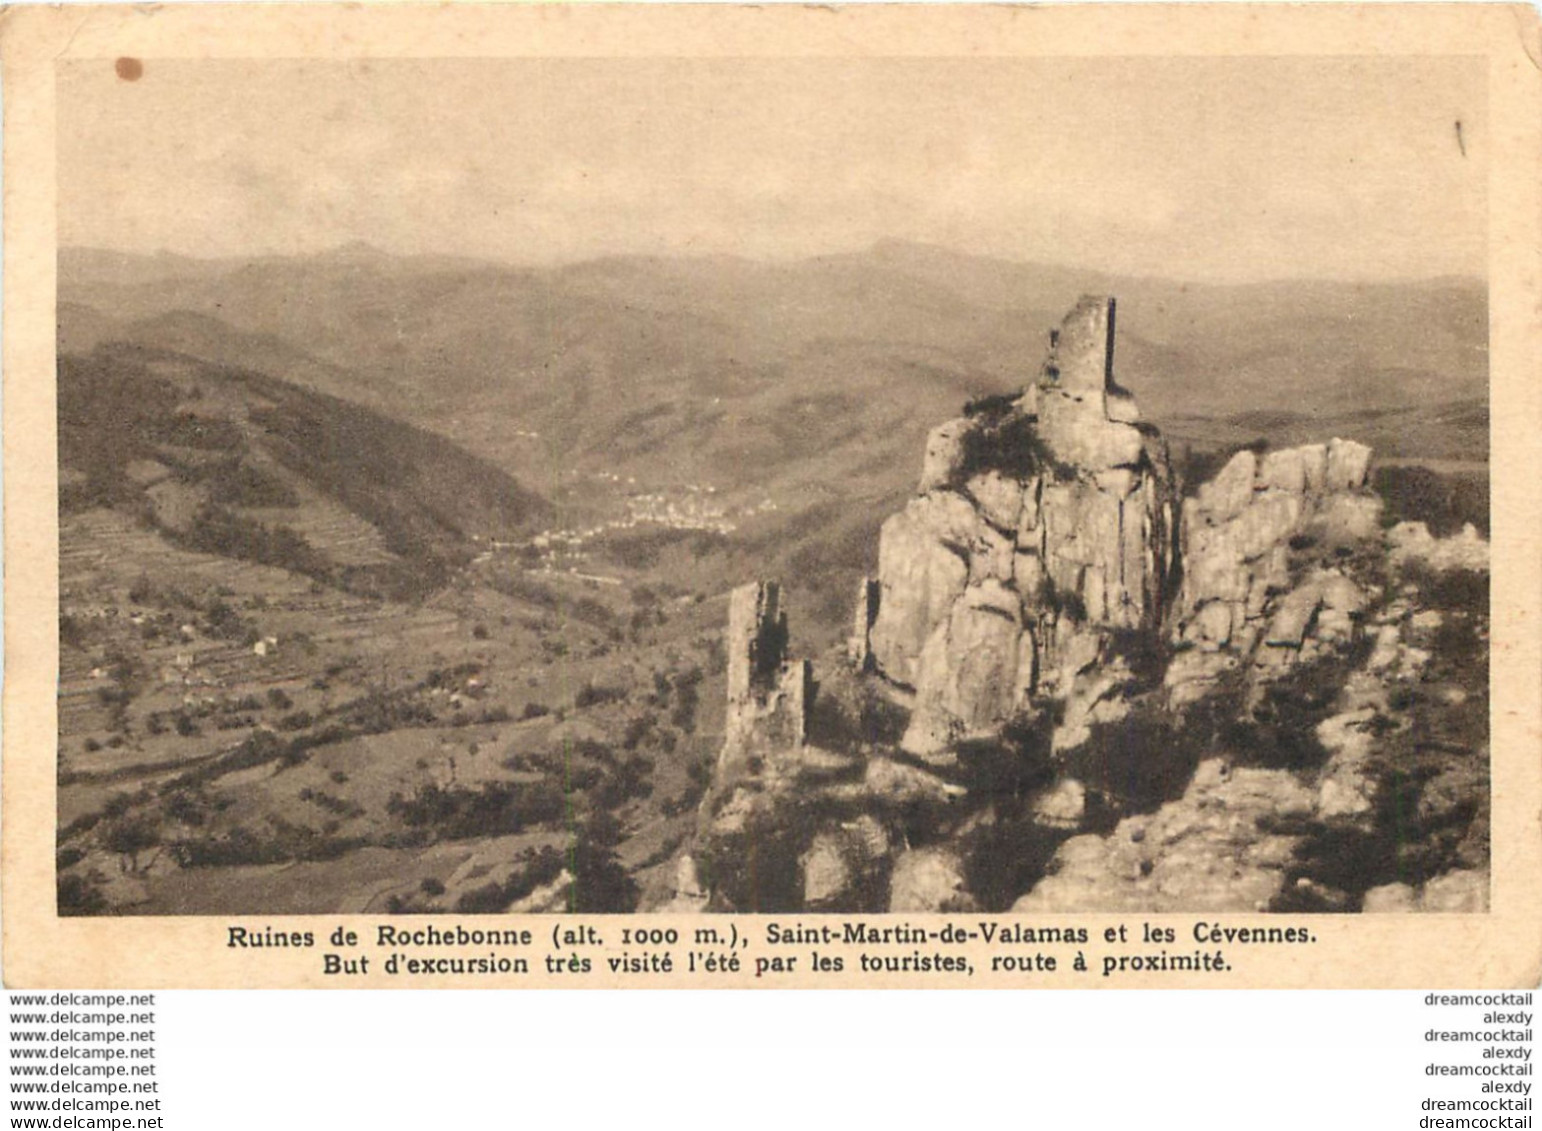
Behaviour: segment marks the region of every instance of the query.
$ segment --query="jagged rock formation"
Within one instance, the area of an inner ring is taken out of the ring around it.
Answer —
[[[1380,499],[1364,490],[1371,450],[1357,443],[1335,439],[1330,443],[1271,452],[1261,458],[1248,450],[1238,451],[1215,478],[1183,503],[1181,531],[1182,583],[1172,618],[1172,639],[1184,648],[1167,671],[1167,681],[1174,704],[1190,703],[1211,692],[1227,671],[1252,665],[1264,676],[1351,640],[1368,596],[1342,569],[1327,565],[1302,571],[1299,559],[1342,553],[1379,536]]]
[[[1285,612],[1310,604],[1318,619],[1279,644],[1273,629],[1256,640],[1250,676],[1256,692],[1303,670],[1302,640],[1320,663],[1329,656],[1346,665],[1314,673],[1305,681],[1323,702],[1315,714],[1298,702],[1301,687],[1290,687],[1287,700],[1300,716],[1282,719],[1275,705],[1270,728],[1252,726],[1254,695],[1244,702],[1234,750],[1202,764],[1182,796],[1146,814],[1126,818],[1108,835],[1082,835],[1064,842],[1048,865],[1048,876],[1014,904],[1013,911],[1350,909],[1355,898],[1345,890],[1379,867],[1415,880],[1378,884],[1363,893],[1364,912],[1482,911],[1488,903],[1486,663],[1469,652],[1484,640],[1484,604],[1439,591],[1453,574],[1474,576],[1473,565],[1486,562],[1485,546],[1468,532],[1445,540],[1395,527],[1385,543],[1394,573],[1385,580],[1394,597],[1377,603],[1373,586],[1356,587],[1365,616],[1348,621],[1364,638],[1359,647],[1348,647],[1346,625],[1334,616],[1350,603],[1333,597],[1314,568],[1277,601]],[[1305,764],[1288,769],[1233,766],[1235,760],[1259,754],[1255,741],[1271,747],[1271,756],[1317,752]],[[1168,685],[1193,655],[1227,657],[1226,649],[1178,652],[1168,666]],[[1436,574],[1422,585],[1394,572],[1408,561]]]
[[[916,498],[881,528],[878,577],[863,584],[852,653],[901,692],[913,696],[914,717],[901,746],[909,753],[945,764],[956,741],[993,730],[1040,698],[1069,694],[1077,678],[1098,659],[1113,631],[1152,629],[1160,622],[1163,592],[1171,564],[1172,488],[1165,448],[1154,429],[1140,427],[1133,397],[1112,379],[1114,300],[1084,297],[1055,334],[1040,379],[1016,399],[986,402],[975,413],[932,430]]]
[[[808,660],[791,660],[787,619],[776,583],[760,581],[732,593],[727,637],[728,713],[725,738],[713,784],[703,804],[694,853],[679,857],[673,888],[655,909],[668,912],[709,909],[885,909],[895,860],[904,858],[902,813],[945,812],[965,790],[918,767],[880,756],[863,757],[818,745],[811,739],[810,712],[816,691]]]
[[[1367,488],[1371,450],[1346,439],[1264,454],[1242,450],[1180,505],[1164,443],[1113,376],[1115,303],[1085,297],[1056,330],[1040,374],[1019,395],[987,398],[929,434],[917,494],[881,527],[877,574],[859,586],[851,639],[816,686],[809,662],[789,659],[788,624],[775,583],[747,585],[732,594],[727,638],[729,707],[724,747],[690,855],[682,856],[667,909],[966,911],[1355,910],[1476,908],[1487,895],[1486,545],[1472,529],[1438,540],[1419,522],[1381,530],[1381,499]]]

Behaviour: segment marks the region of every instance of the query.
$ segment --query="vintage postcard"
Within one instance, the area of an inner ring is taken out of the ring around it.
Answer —
[[[1538,431],[1542,34],[1526,6],[308,7],[10,9],[0,20],[4,73],[4,965],[9,986],[1523,986],[1542,972]]]

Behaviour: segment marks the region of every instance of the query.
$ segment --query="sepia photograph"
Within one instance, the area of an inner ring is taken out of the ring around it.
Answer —
[[[83,58],[56,66],[58,623],[56,896],[59,917],[625,913],[1359,913],[1486,912],[1490,896],[1489,104],[1483,57],[1277,56],[329,59]]]

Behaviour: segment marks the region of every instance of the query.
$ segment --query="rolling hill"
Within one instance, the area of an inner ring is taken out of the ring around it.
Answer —
[[[249,369],[217,364],[177,352],[118,341],[99,345],[91,354],[65,354],[59,364],[58,405],[62,511],[109,505],[136,511],[170,540],[208,552],[291,569],[356,590],[423,591],[442,580],[448,567],[470,558],[475,538],[529,533],[550,517],[551,506],[505,473],[437,435],[340,399]],[[186,325],[187,315],[162,320]]]

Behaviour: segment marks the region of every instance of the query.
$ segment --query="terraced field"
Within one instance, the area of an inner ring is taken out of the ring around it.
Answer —
[[[296,489],[299,500],[295,507],[244,508],[241,513],[259,522],[286,525],[312,546],[325,547],[329,558],[341,566],[376,566],[389,564],[395,560],[378,529],[336,502],[308,488],[301,487]]]
[[[419,603],[363,597],[291,571],[185,548],[125,510],[99,507],[61,515],[60,570],[59,798],[61,906],[67,913],[188,914],[494,908],[546,890],[537,882],[575,866],[597,900],[632,899],[690,830],[693,796],[721,729],[720,676],[692,675],[687,693],[673,683],[708,663],[723,609],[718,599],[658,604],[635,583],[601,587],[568,575],[527,576],[510,564],[482,565]],[[361,561],[381,547],[348,512],[304,501],[305,535],[328,553]],[[589,851],[596,820],[602,822],[604,850]]]

